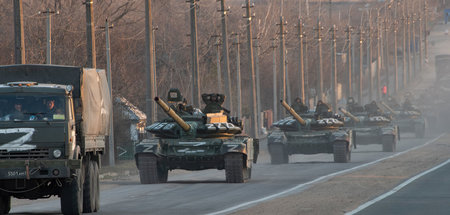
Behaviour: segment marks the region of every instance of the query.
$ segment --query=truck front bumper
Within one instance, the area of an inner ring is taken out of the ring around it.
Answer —
[[[67,178],[71,176],[70,169],[80,169],[82,165],[82,160],[58,160],[0,160],[0,179],[37,179],[41,178],[45,179],[52,178]]]

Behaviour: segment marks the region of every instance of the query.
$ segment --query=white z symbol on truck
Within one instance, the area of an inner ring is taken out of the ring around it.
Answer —
[[[5,134],[23,133],[26,134],[16,139],[0,146],[0,150],[15,151],[24,151],[34,149],[36,148],[36,145],[24,144],[25,143],[31,141],[33,135],[36,129],[32,128],[15,128],[11,129],[0,129],[0,135]]]

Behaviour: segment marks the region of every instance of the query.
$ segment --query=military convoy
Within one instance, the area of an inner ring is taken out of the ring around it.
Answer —
[[[285,101],[281,101],[282,106],[293,116],[282,119],[274,123],[275,130],[268,135],[268,147],[272,164],[283,164],[289,162],[289,155],[300,154],[311,154],[326,153],[333,154],[334,161],[340,163],[346,163],[351,161],[351,153],[354,143],[353,131],[350,129],[344,129],[344,123],[328,112],[325,114],[318,112],[320,108],[316,108],[316,113],[306,113],[301,116],[294,111]]]
[[[241,183],[251,179],[252,164],[256,163],[259,151],[259,145],[258,140],[241,134],[243,125],[239,119],[225,115],[224,110],[221,106],[224,101],[224,96],[220,94],[203,94],[202,98],[207,105],[203,112],[197,109],[185,106],[179,91],[175,89],[171,89],[168,94],[169,102],[174,104],[170,107],[157,96],[154,100],[169,117],[146,127],[147,131],[155,135],[154,138],[146,139],[137,145],[135,157],[140,176],[140,182],[144,184],[165,183],[168,179],[168,171],[176,169],[195,170],[216,169],[220,170],[225,169],[226,183]]]
[[[387,109],[394,119],[394,123],[399,126],[399,129],[402,134],[407,133],[414,133],[416,138],[422,138],[425,136],[426,126],[425,120],[423,116],[419,110],[415,109],[401,109],[399,107],[396,111],[387,104],[383,102],[381,104]]]
[[[89,69],[77,67],[49,65],[12,65],[8,66],[0,66],[0,76],[3,83],[0,86],[0,214],[7,214],[11,207],[11,197],[22,199],[29,199],[48,198],[54,195],[60,197],[62,214],[77,214],[95,212],[99,210],[99,179],[100,157],[105,149],[105,139],[108,135],[109,122],[111,109],[111,101],[106,76],[104,70]]]
[[[344,121],[345,122],[345,126],[351,129],[355,132],[355,145],[363,145],[378,144],[382,145],[382,150],[385,152],[394,152],[396,149],[397,142],[399,139],[398,126],[394,125],[390,119],[382,114],[374,114],[367,112],[351,113],[343,108],[338,108],[346,117]]]

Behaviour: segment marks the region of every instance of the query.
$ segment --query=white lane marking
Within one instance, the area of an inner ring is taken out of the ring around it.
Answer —
[[[382,200],[390,196],[400,190],[404,187],[413,182],[421,177],[434,171],[440,168],[445,165],[449,164],[450,163],[450,159],[440,164],[413,177],[394,188],[388,192],[383,194],[380,196],[374,199],[363,204],[354,210],[345,214],[346,215],[352,215],[357,213],[374,204],[377,202]]]
[[[206,214],[209,215],[215,215],[228,213],[248,206],[266,201],[277,198],[281,196],[300,189],[312,184],[326,180],[336,176],[340,175],[360,169],[380,162],[406,153],[411,151],[425,146],[430,144],[434,142],[446,134],[447,133],[443,133],[435,138],[429,141],[422,145],[417,146],[402,152],[397,153],[390,156],[386,157],[364,164],[348,169],[329,174],[329,175],[322,176],[311,181],[301,184],[299,184],[291,188],[262,198],[247,202],[218,211]]]

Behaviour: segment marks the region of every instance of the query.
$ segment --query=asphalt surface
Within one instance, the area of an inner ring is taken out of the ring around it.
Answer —
[[[169,172],[169,184],[141,185],[137,176],[133,177],[128,180],[113,182],[102,182],[101,209],[97,214],[203,214],[214,213],[240,204],[274,195],[271,199],[300,192],[308,187],[298,189],[282,194],[278,194],[300,184],[307,183],[320,177],[362,165],[395,154],[381,151],[381,145],[370,145],[368,146],[360,146],[352,152],[352,162],[343,164],[339,163],[334,163],[332,154],[304,155],[290,156],[290,163],[281,165],[271,165],[269,156],[263,146],[259,162],[253,168],[252,178],[249,182],[241,184],[226,184],[224,171],[212,170],[178,173],[174,175]],[[12,214],[60,214],[60,205],[58,199],[44,201],[27,201],[14,206],[11,211]],[[416,139],[412,136],[402,138],[397,147],[397,153],[423,144],[432,138]]]
[[[408,215],[421,215],[425,214],[442,215],[446,215],[450,214],[450,206],[449,208],[450,200],[450,164],[446,164],[438,169],[423,176],[414,181],[393,194],[377,202],[356,214],[361,215],[374,215],[385,214]]]

